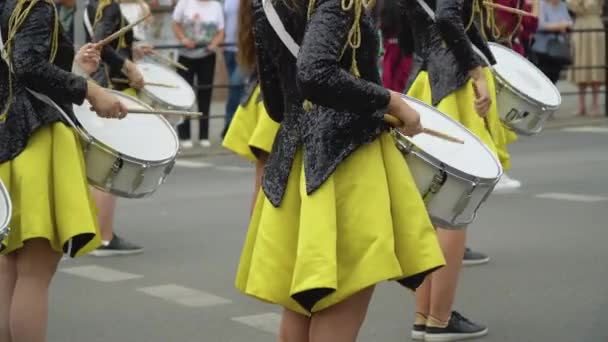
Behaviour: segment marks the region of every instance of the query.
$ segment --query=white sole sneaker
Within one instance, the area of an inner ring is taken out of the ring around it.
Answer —
[[[418,331],[412,330],[411,333],[411,339],[417,341],[424,341],[425,339],[425,331]]]
[[[488,334],[488,330],[487,328],[483,330],[475,333],[461,334],[463,333],[456,333],[434,334],[425,334],[424,342],[444,342],[459,341],[477,338],[482,337]]]

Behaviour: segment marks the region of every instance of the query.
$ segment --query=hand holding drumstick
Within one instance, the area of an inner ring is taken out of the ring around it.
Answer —
[[[401,94],[391,91],[390,92],[390,101],[388,107],[389,113],[398,121],[388,122],[393,126],[407,136],[413,136],[422,132],[423,130],[420,119],[420,115],[402,99]]]
[[[423,128],[420,121],[420,115],[403,100],[400,94],[391,91],[391,101],[389,104],[389,110],[392,114],[385,114],[383,120],[400,131],[407,136],[413,136],[419,133],[423,133],[434,136],[441,139],[455,143],[464,144],[463,140],[456,138],[444,133],[428,128]]]

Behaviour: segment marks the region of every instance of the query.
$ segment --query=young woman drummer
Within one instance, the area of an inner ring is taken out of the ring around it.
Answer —
[[[402,27],[400,43],[405,50],[413,50],[415,55],[413,71],[408,86],[408,95],[412,96],[432,105],[461,123],[476,135],[499,157],[498,149],[504,132],[499,121],[496,106],[493,78],[483,61],[473,50],[473,43],[492,64],[495,60],[474,23],[467,34],[463,23],[471,17],[471,1],[456,0],[426,1],[430,8],[435,10],[435,23],[427,14],[416,0],[400,0],[402,8]],[[429,341],[450,341],[481,336],[487,334],[487,328],[471,321],[452,309],[464,252],[465,252],[466,229],[449,227],[437,227],[437,231],[447,263],[445,267],[428,277],[425,282],[416,292],[416,318],[412,334],[413,339]],[[508,159],[499,158],[505,167]]]
[[[274,33],[262,9],[262,0],[254,0],[254,37],[260,84],[266,108],[271,118],[281,123],[266,165],[262,186],[256,202],[236,277],[236,287],[246,294],[284,307],[280,333],[280,341],[354,342],[365,317],[375,284],[387,280],[394,280],[411,289],[416,288],[428,273],[442,266],[444,261],[435,233],[420,195],[403,157],[396,147],[382,116],[388,112],[404,122],[398,129],[411,136],[422,131],[419,115],[401,99],[401,95],[381,87],[377,66],[378,36],[368,10],[371,3],[359,0],[348,1],[322,0],[273,2],[288,31],[300,45],[299,56],[295,59]]]
[[[103,86],[124,92],[129,95],[136,97],[135,89],[141,89],[144,84],[143,77],[133,60],[134,38],[132,29],[123,36],[104,47],[101,53],[102,64],[97,72],[93,74],[93,79]],[[115,196],[97,189],[92,190],[99,211],[98,216],[102,234],[103,244],[100,248],[90,253],[97,256],[124,255],[142,252],[143,248],[128,241],[115,234],[113,229],[116,204],[117,200]],[[118,0],[90,0],[86,8],[85,15],[87,15],[92,27],[94,37],[90,36],[87,29],[86,35],[87,41],[99,41],[119,30],[128,24],[121,11]],[[126,76],[129,81],[129,85],[113,83],[111,78],[122,78]]]
[[[268,155],[271,151],[272,147],[279,125],[269,117],[264,105],[260,90],[256,68],[255,48],[253,39],[253,10],[251,0],[241,0],[239,6],[239,22],[237,59],[240,70],[246,73],[250,73],[250,79],[244,97],[231,122],[223,142],[223,146],[246,159],[256,163],[256,171],[254,193],[254,203],[261,185],[263,172]]]
[[[63,122],[59,113],[55,108],[40,101],[26,91],[26,87],[50,97],[70,116],[73,104],[81,104],[86,98],[98,115],[105,117],[124,117],[126,109],[117,98],[109,94],[96,84],[70,72],[74,58],[73,43],[60,26],[53,0],[6,0],[0,6],[0,25],[7,58],[12,67],[10,72],[5,61],[0,62],[0,152],[0,178],[7,187],[12,199],[13,209],[10,234],[0,245],[0,342],[44,342],[46,337],[48,289],[63,252],[73,257],[82,256],[100,245],[100,240],[94,205],[89,193],[83,156],[78,136]],[[84,70],[95,70],[99,61],[89,46],[81,50],[76,58]]]

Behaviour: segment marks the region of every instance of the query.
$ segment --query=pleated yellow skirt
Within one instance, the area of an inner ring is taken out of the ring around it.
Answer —
[[[445,263],[433,226],[404,158],[395,146],[393,139],[387,132],[371,143],[360,147],[344,161],[322,186],[310,195],[306,193],[302,157],[302,151],[298,151],[289,176],[286,192],[279,208],[275,208],[261,191],[258,195],[236,276],[236,287],[244,293],[264,301],[277,304],[306,315],[325,309],[370,286],[386,280],[397,280],[403,285],[412,289],[420,285],[426,275]]]
[[[255,162],[257,159],[256,150],[268,153],[271,152],[274,140],[279,127],[279,124],[271,119],[267,113],[263,101],[257,101],[260,94],[260,87],[257,86],[247,103],[238,107],[223,141],[223,147],[250,161]]]
[[[62,123],[57,122],[38,129],[30,139],[25,150],[11,161],[0,164],[0,178],[4,183],[12,199],[13,211],[10,226],[11,230],[10,235],[0,244],[1,254],[8,254],[22,247],[25,241],[35,238],[42,238],[48,240],[52,248],[61,253],[66,253],[72,257],[84,255],[101,245],[94,203],[90,196],[83,156],[79,139],[75,132]]]
[[[485,119],[480,117],[474,109],[474,102],[475,96],[471,80],[464,86],[460,88],[446,97],[435,107],[440,111],[461,123],[481,140],[493,151],[500,161],[504,171],[510,170],[511,160],[507,145],[517,140],[517,135],[506,127],[502,123],[498,114],[494,78],[491,72],[488,68],[484,68],[488,86],[492,101],[491,107]],[[407,94],[412,97],[416,98],[430,105],[432,103],[430,83],[427,71],[422,71],[417,76]]]

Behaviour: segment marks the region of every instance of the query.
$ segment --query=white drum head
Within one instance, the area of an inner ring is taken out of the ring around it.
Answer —
[[[555,86],[539,69],[526,59],[510,49],[495,43],[489,43],[489,47],[497,62],[493,67],[497,74],[524,95],[525,95],[538,102],[555,108],[561,104],[561,96],[558,90]]]
[[[161,115],[147,114],[128,114],[123,120],[101,118],[94,112],[90,110],[90,104],[86,101],[80,106],[74,106],[75,116],[86,131],[95,138],[121,154],[144,161],[159,162],[175,157],[179,148],[178,140],[174,131],[166,120]],[[129,108],[150,110],[150,108],[137,99],[116,91],[110,91],[115,95]]]
[[[0,181],[0,233],[4,231],[5,228],[9,225],[11,217],[12,212],[12,208],[9,194],[1,180]]]
[[[474,177],[489,179],[493,179],[499,177],[502,172],[502,168],[494,155],[480,140],[464,127],[454,120],[443,114],[434,108],[410,97],[403,97],[405,101],[420,114],[422,126],[442,132],[458,138],[464,140],[465,144],[454,143],[426,134],[420,134],[408,139],[425,152],[437,159],[443,163]]]
[[[156,99],[169,105],[176,108],[180,108],[189,109],[193,107],[196,98],[194,91],[190,85],[178,74],[174,71],[164,66],[154,63],[139,61],[137,65],[146,82],[161,83],[177,87],[175,88],[145,85],[144,90]]]

